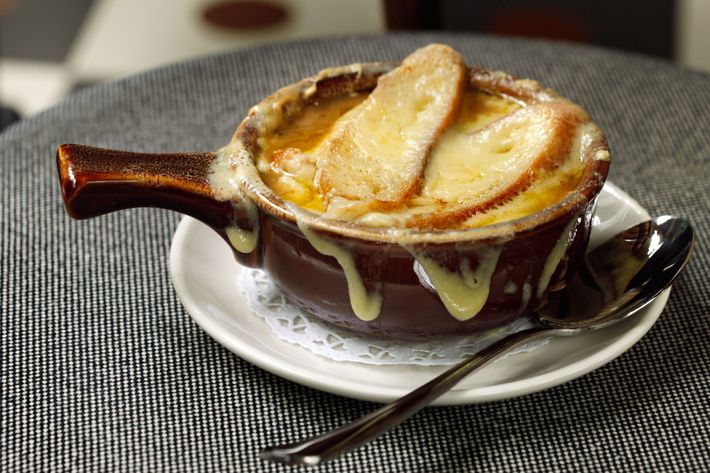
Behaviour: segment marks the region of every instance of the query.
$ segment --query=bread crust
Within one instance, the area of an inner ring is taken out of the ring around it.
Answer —
[[[317,171],[316,184],[327,203],[335,197],[368,202],[370,209],[387,209],[399,206],[420,190],[426,162],[436,141],[458,115],[465,85],[466,71],[463,59],[457,52],[445,45],[435,44],[420,49],[408,56],[399,67],[380,77],[377,86],[365,101],[350,111],[337,123],[328,137],[315,151]],[[412,112],[415,112],[414,119],[408,122]]]
[[[579,126],[591,120],[583,109],[565,99],[560,99],[527,106],[499,119],[473,134],[472,138],[507,125],[512,121],[523,119],[528,115],[544,116],[548,133],[547,138],[535,152],[534,156],[530,159],[530,165],[521,171],[514,179],[491,196],[481,200],[471,199],[462,203],[459,196],[456,203],[441,201],[442,206],[450,209],[415,215],[405,223],[409,227],[435,229],[454,227],[475,214],[487,211],[498,206],[527,189],[541,172],[553,169],[568,157],[572,149]]]

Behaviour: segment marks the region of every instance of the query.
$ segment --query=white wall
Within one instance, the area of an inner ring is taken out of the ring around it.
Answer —
[[[68,58],[72,71],[82,79],[99,79],[116,77],[205,54],[243,47],[265,42],[296,39],[323,35],[373,32],[384,30],[385,24],[381,0],[279,0],[291,13],[290,18],[282,25],[260,31],[244,33],[221,30],[202,21],[201,10],[214,1],[206,0],[96,0]]]
[[[676,25],[676,57],[679,64],[703,70],[710,72],[710,0],[679,0]]]

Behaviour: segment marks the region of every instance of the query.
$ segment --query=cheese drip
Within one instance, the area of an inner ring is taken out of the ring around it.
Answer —
[[[364,321],[371,321],[377,318],[380,313],[383,299],[381,292],[369,293],[363,279],[356,266],[353,255],[348,249],[344,248],[328,237],[318,234],[309,228],[298,218],[297,225],[306,238],[315,249],[322,254],[334,257],[342,268],[346,278],[350,302],[353,311],[357,317]]]
[[[412,248],[407,249],[421,266],[437,292],[443,304],[452,316],[461,321],[469,320],[479,313],[487,301],[490,289],[490,282],[502,250],[502,246],[483,249],[474,252],[479,265],[472,269],[468,258],[462,255],[460,264],[456,271],[451,271],[433,258]]]
[[[245,195],[238,182],[249,172],[250,167],[242,164],[242,159],[249,159],[244,150],[237,144],[231,144],[218,151],[216,159],[212,162],[207,178],[217,200],[231,202],[237,215],[248,220],[250,229],[244,228],[234,223],[224,229],[230,243],[237,251],[247,254],[255,250],[258,243],[259,229],[258,209],[253,201]]]
[[[542,272],[539,279],[537,290],[537,297],[539,301],[549,285],[552,276],[566,253],[566,251],[572,240],[574,235],[571,233],[577,220],[575,219],[570,222],[563,230],[545,262]]]

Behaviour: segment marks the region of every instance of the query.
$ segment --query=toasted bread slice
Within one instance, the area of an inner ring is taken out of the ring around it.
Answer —
[[[569,157],[580,124],[589,120],[585,112],[577,106],[565,101],[531,105],[518,110],[494,122],[473,134],[463,135],[444,135],[432,155],[425,170],[421,198],[438,203],[439,211],[416,215],[409,222],[410,226],[429,228],[449,227],[477,213],[493,208],[527,188],[540,171],[553,168]]]
[[[448,46],[434,44],[417,50],[405,59],[401,65],[380,78],[377,86],[367,99],[344,115],[335,125],[328,137],[314,151],[317,162],[317,186],[328,202],[335,197],[356,201],[372,202],[374,206],[388,207],[400,204],[419,189],[425,164],[435,141],[457,115],[461,103],[465,76],[465,68],[462,57]]]

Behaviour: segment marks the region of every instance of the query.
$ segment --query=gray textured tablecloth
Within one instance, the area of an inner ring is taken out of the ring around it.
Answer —
[[[347,456],[316,469],[330,472],[583,471],[709,471],[710,447],[710,248],[710,75],[681,69],[665,62],[629,54],[577,46],[461,35],[398,35],[319,40],[269,46],[198,59],[81,91],[51,110],[24,121],[0,135],[1,204],[0,279],[2,404],[0,465],[4,471],[285,471],[291,468],[263,463],[255,455],[263,446],[325,431],[371,410],[373,405],[324,393],[283,380],[235,356],[202,332],[183,309],[170,283],[167,264],[170,240],[181,216],[154,208],[126,211],[83,222],[72,221],[63,211],[53,153],[63,141],[145,151],[208,150],[223,146],[248,108],[273,90],[327,66],[382,59],[400,59],[416,47],[436,40],[456,47],[468,61],[539,80],[584,105],[607,133],[614,159],[610,178],[654,214],[677,214],[692,220],[698,239],[694,260],[675,286],[666,309],[654,328],[627,353],[583,378],[543,392],[489,404],[427,409],[398,429]]]

